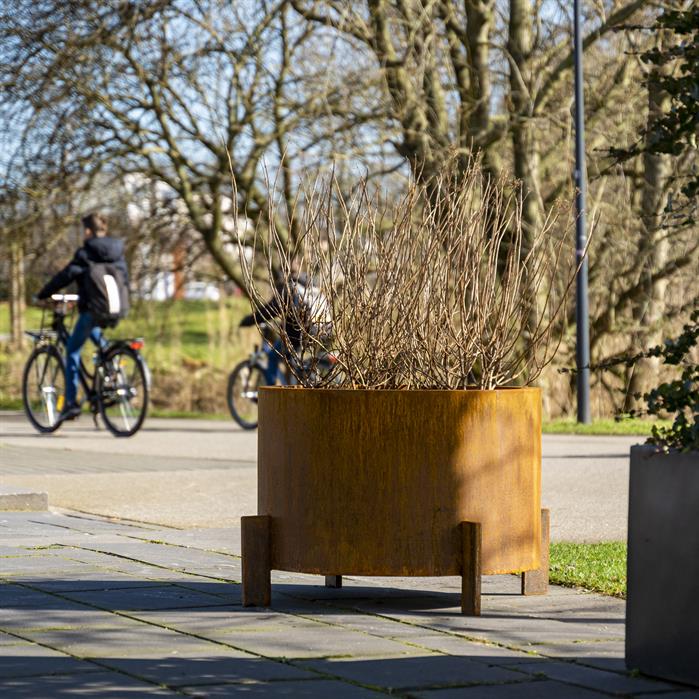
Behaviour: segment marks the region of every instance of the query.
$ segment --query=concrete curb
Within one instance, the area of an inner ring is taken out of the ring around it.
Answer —
[[[48,511],[48,494],[45,492],[36,492],[18,487],[6,485],[0,485],[0,511]]]

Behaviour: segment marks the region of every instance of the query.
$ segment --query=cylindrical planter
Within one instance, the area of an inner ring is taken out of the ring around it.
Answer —
[[[484,574],[537,570],[541,560],[541,401],[539,388],[520,388],[489,390],[344,390],[279,387],[259,391],[258,513],[269,518],[269,565],[272,569],[329,575],[430,576],[463,574],[463,544],[459,527],[462,522],[480,522],[482,532],[481,565]]]

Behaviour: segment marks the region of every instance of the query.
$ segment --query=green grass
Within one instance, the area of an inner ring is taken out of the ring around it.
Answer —
[[[550,434],[612,435],[650,436],[651,426],[654,424],[670,426],[671,421],[667,420],[625,419],[617,421],[612,418],[594,420],[590,425],[580,424],[569,418],[563,418],[543,422],[543,432]]]
[[[257,340],[255,329],[238,329],[239,320],[250,311],[249,303],[242,297],[226,298],[222,304],[209,301],[179,301],[157,302],[140,301],[134,303],[128,317],[115,329],[106,331],[107,337],[143,337],[145,341],[144,353],[153,366],[170,367],[188,363],[193,365],[204,364],[218,368],[227,368],[244,356]],[[25,323],[26,329],[37,329],[41,327],[42,309],[28,306]],[[7,303],[0,303],[0,335],[9,334],[9,308]],[[45,321],[50,323],[50,315],[47,311]]]
[[[626,564],[627,548],[625,542],[604,542],[593,544],[561,543],[552,543],[550,550],[550,583],[583,589],[607,595],[626,598]]]

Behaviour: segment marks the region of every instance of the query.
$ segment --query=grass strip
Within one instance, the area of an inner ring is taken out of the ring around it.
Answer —
[[[550,549],[550,583],[584,589],[589,591],[622,598],[626,598],[626,569],[627,549],[626,542],[615,541],[588,544],[560,542],[552,543]]]
[[[656,424],[666,426],[671,424],[669,420],[652,420],[633,418],[617,420],[612,418],[595,420],[590,424],[581,424],[570,418],[562,418],[543,422],[542,431],[549,434],[609,435],[650,436],[652,426]]]

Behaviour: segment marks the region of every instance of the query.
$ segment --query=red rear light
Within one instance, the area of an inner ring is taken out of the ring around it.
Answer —
[[[144,340],[132,340],[129,345],[131,349],[135,350],[139,350],[143,348],[144,344]]]

